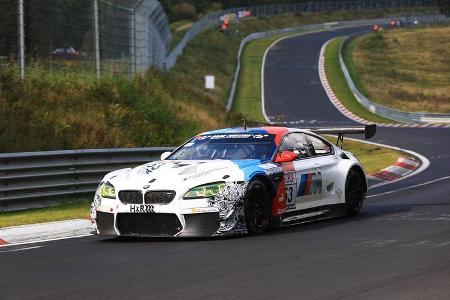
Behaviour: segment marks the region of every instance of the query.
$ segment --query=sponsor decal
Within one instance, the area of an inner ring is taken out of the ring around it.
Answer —
[[[189,163],[177,161],[173,161],[175,162],[172,162],[172,166],[170,167],[175,168],[179,168],[188,166],[192,165],[196,165],[201,164],[201,162],[193,163]]]
[[[186,209],[182,212],[185,214],[195,214],[210,213],[214,213],[219,211],[218,208],[214,207],[205,207],[203,208],[198,208]]]
[[[285,184],[290,185],[295,184],[297,183],[296,172],[288,172],[286,173],[285,174]]]
[[[322,176],[321,172],[317,172],[319,173],[315,173],[301,174],[300,179],[299,186],[297,194],[298,197],[303,196],[309,195],[318,194],[322,192]]]
[[[296,172],[289,169],[285,169],[284,179],[285,183],[285,190],[286,206],[287,210],[296,209],[296,198],[304,196],[318,194],[322,192],[322,176],[321,172],[315,173],[300,174],[298,177]]]
[[[290,209],[294,209],[296,208],[296,204],[297,184],[297,179],[296,172],[294,171],[292,172],[286,172],[284,177],[285,179],[286,208],[289,210]]]
[[[288,210],[291,209],[295,209],[296,207],[296,195],[295,191],[296,185],[286,185],[286,206]]]
[[[207,139],[211,140],[230,139],[259,139],[268,138],[270,134],[215,134],[217,135],[213,135],[197,136],[196,139],[199,140],[207,140]]]
[[[150,163],[146,165],[145,166],[145,171],[148,175],[149,174],[161,167],[164,163],[162,162],[152,162],[154,163]]]
[[[130,213],[154,213],[154,207],[153,205],[141,204],[139,205],[131,205],[129,206],[130,210]]]
[[[229,167],[230,166],[226,166],[222,167],[216,168],[210,170],[199,173],[194,175],[188,176],[184,178],[184,181],[192,179],[196,179],[200,177],[205,176],[218,171],[228,169]]]

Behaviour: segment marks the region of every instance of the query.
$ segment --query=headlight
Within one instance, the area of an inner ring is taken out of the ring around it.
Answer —
[[[193,188],[187,192],[184,196],[184,199],[206,198],[212,197],[216,195],[219,191],[223,189],[225,185],[226,184],[222,182],[220,183],[216,183],[204,185]]]
[[[115,189],[113,185],[109,182],[105,182],[107,183],[103,183],[100,187],[100,196],[104,198],[116,199],[115,193]]]

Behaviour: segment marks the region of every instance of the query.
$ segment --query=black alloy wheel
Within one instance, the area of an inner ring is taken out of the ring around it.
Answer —
[[[364,178],[360,172],[356,169],[352,168],[349,173],[347,177],[346,184],[346,190],[345,201],[348,213],[350,216],[354,216],[358,214],[362,208],[366,193],[365,188]]]
[[[258,180],[254,180],[249,184],[245,200],[245,218],[247,229],[250,234],[259,234],[265,231],[269,227],[270,223],[270,200],[268,192],[266,186],[262,182]]]

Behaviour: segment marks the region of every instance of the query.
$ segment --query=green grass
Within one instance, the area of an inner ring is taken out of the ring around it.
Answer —
[[[0,212],[0,228],[5,227],[48,222],[72,219],[85,219],[89,217],[90,207],[91,200],[86,199],[67,202],[60,205],[51,207],[12,212]]]
[[[357,100],[349,88],[339,64],[339,49],[342,42],[342,38],[335,38],[327,46],[325,50],[325,65],[327,78],[330,85],[337,98],[340,100],[345,107],[355,114],[369,121],[385,123],[394,123],[396,122],[374,114],[363,107]]]
[[[351,152],[356,156],[363,166],[366,174],[372,174],[394,164],[399,157],[408,157],[409,155],[393,149],[378,146],[355,141],[351,140],[344,140],[344,144],[343,146],[344,150]],[[335,141],[336,140],[328,139],[331,141]]]
[[[218,100],[220,92],[228,88],[228,79],[223,79],[216,91],[210,94],[202,88],[201,74],[210,72],[198,67],[198,73],[190,72],[180,63],[174,71],[165,74],[151,69],[142,76],[130,80],[119,75],[105,76],[99,81],[95,81],[95,76],[92,72],[80,70],[77,72],[61,69],[51,71],[42,67],[28,68],[25,82],[20,81],[16,69],[10,68],[0,68],[0,152],[31,151],[44,150],[112,147],[133,147],[175,145],[180,144],[197,132],[228,126],[230,122],[222,101]],[[187,49],[183,58],[188,64],[200,59],[197,54]],[[193,43],[190,49],[194,48],[197,43]],[[211,68],[217,67],[212,63]],[[221,84],[227,87],[222,89]]]
[[[408,28],[371,33],[353,39],[345,50],[345,57],[353,79],[360,91],[373,101],[385,106],[405,111],[445,113],[450,112],[450,26],[443,27]]]

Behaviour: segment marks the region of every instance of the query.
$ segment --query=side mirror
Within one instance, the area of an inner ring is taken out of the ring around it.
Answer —
[[[276,157],[275,158],[275,162],[280,163],[290,162],[295,160],[296,158],[297,160],[297,154],[291,151],[282,151],[281,153],[277,153]]]
[[[161,154],[160,159],[163,160],[164,160],[171,155],[172,152],[165,152]]]

